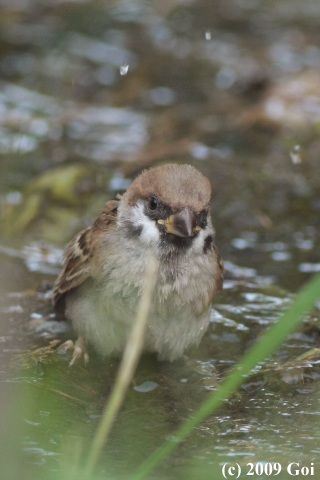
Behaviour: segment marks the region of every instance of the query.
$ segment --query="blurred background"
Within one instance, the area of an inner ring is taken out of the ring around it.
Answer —
[[[132,391],[102,471],[106,473],[124,471],[123,457],[132,465],[140,462],[199,402],[214,385],[213,375],[219,376],[239,358],[263,326],[274,320],[296,291],[320,268],[320,9],[319,0],[166,0],[158,1],[65,0],[0,0],[0,295],[1,387],[4,431],[12,431],[15,456],[24,451],[20,466],[32,475],[49,475],[58,470],[59,454],[67,433],[79,447],[89,440],[110,387],[117,363],[109,363],[96,371],[95,365],[70,372],[65,358],[54,350],[60,337],[70,334],[67,324],[55,322],[47,293],[58,272],[63,245],[77,232],[91,223],[105,202],[126,189],[132,179],[144,168],[170,162],[191,163],[209,178],[213,186],[212,212],[217,244],[226,263],[226,289],[212,314],[212,328],[200,349],[193,354],[194,364],[164,367],[149,359],[142,360],[139,372],[142,384],[151,379],[157,388],[148,390],[142,407],[138,391]],[[271,396],[278,429],[284,440],[265,437],[269,420],[265,409],[259,415],[245,409],[239,399],[240,410],[234,407],[211,420],[165,469],[166,476],[190,473],[190,477],[212,475],[214,468],[232,452],[245,462],[252,456],[258,461],[267,451],[278,462],[296,448],[307,463],[320,452],[319,435],[310,419],[317,414],[318,373],[315,361],[307,370],[270,380],[265,391],[265,377],[253,385],[260,392],[250,400],[259,410]],[[318,311],[306,320],[306,331],[293,337],[278,355],[283,361],[316,345],[318,338]],[[29,410],[26,418],[19,412],[16,431],[8,411],[25,395]],[[136,442],[136,430],[147,424],[140,437]],[[302,425],[307,433],[301,446]],[[288,413],[288,401],[296,416]],[[13,465],[7,455],[6,469]],[[20,472],[10,469],[13,479]],[[298,417],[299,427],[292,428]]]

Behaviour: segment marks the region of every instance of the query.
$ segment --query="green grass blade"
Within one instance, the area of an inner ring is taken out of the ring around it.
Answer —
[[[261,361],[275,350],[282,342],[289,333],[294,330],[301,320],[301,319],[312,307],[317,299],[320,295],[320,274],[312,279],[300,290],[291,306],[286,310],[282,317],[263,335],[259,338],[231,373],[225,379],[217,390],[209,394],[207,398],[200,406],[193,416],[186,421],[173,435],[177,440],[185,438],[193,429],[197,425],[205,418],[222,404],[224,400],[230,397],[243,382],[245,377],[249,375],[251,370]],[[129,480],[138,480],[142,479],[168,454],[174,450],[179,442],[171,442],[167,441],[160,446],[146,461],[142,463],[135,473],[131,476]]]
[[[107,403],[92,444],[88,457],[85,469],[86,476],[90,477],[97,463],[100,454],[106,441],[124,400],[127,389],[132,379],[143,348],[143,341],[145,328],[150,310],[155,281],[155,275],[157,267],[157,261],[152,257],[148,260],[144,283],[135,321],[128,339],[113,390]]]

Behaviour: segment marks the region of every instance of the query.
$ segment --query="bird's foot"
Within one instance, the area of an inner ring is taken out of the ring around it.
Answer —
[[[69,340],[65,342],[61,345],[59,346],[58,350],[66,349],[67,350],[72,349],[73,351],[73,355],[71,360],[69,364],[71,366],[83,356],[84,361],[85,365],[89,362],[89,356],[87,350],[86,341],[83,336],[79,336],[76,342]]]

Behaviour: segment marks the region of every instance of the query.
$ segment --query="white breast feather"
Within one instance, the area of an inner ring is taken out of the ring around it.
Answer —
[[[123,351],[135,314],[137,298],[140,294],[149,251],[154,253],[160,238],[159,230],[153,221],[144,214],[142,203],[131,208],[130,219],[135,225],[143,227],[140,236],[124,242],[115,230],[114,236],[109,233],[101,252],[101,269],[106,280],[103,286],[80,288],[67,298],[66,314],[72,321],[77,332],[88,339],[102,355],[109,355]],[[198,344],[209,322],[210,308],[199,317],[195,318],[194,311],[202,311],[204,302],[208,299],[216,268],[203,252],[204,238],[214,233],[211,223],[205,229],[200,231],[192,246],[173,267],[160,263],[157,280],[154,305],[149,317],[145,340],[145,350],[158,352],[160,359],[173,360],[181,356],[187,347]],[[129,221],[124,215],[119,215],[117,222],[120,230],[122,222]],[[115,242],[122,243],[121,256],[118,254],[120,248],[114,249]],[[204,285],[208,286],[203,290]]]

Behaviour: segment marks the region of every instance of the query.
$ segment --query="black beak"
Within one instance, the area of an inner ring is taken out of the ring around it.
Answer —
[[[196,218],[192,211],[187,207],[178,212],[172,215],[165,221],[163,221],[167,232],[180,237],[192,237],[198,229],[199,231],[201,227],[197,227],[196,222]]]

